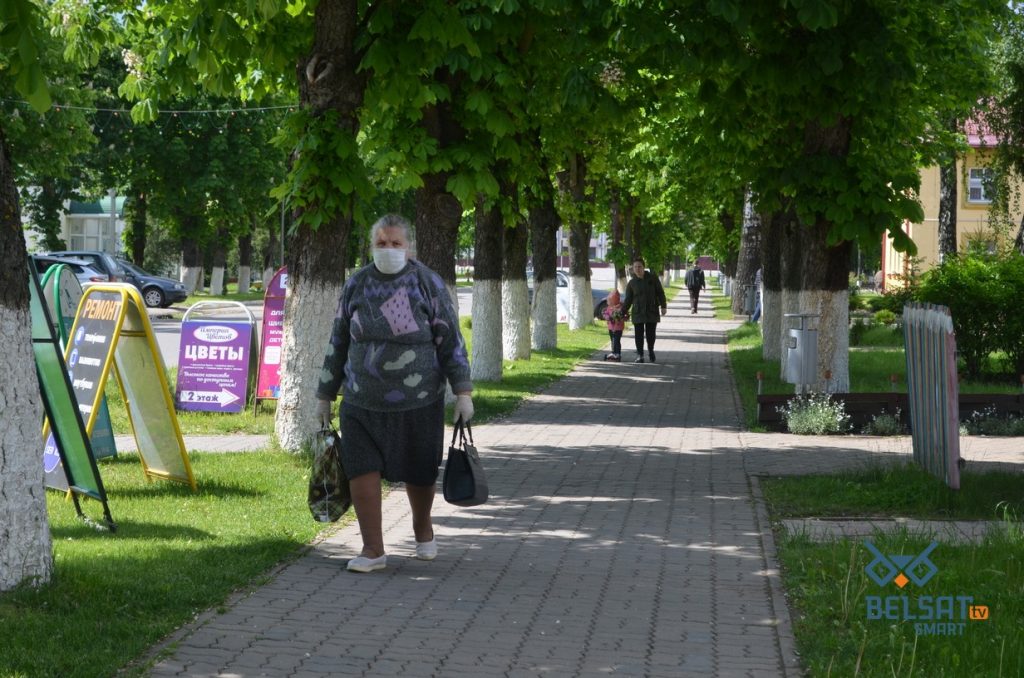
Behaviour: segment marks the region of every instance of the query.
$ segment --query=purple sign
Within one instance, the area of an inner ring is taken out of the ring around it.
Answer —
[[[186,320],[182,324],[179,354],[176,393],[177,408],[181,410],[237,413],[243,410],[247,401],[250,355],[252,340],[252,325],[247,322],[220,322],[209,320]]]
[[[275,274],[266,290],[263,310],[261,351],[258,369],[256,399],[275,399],[279,397],[281,376],[281,365],[284,323],[285,301],[288,279],[287,269],[283,267]]]

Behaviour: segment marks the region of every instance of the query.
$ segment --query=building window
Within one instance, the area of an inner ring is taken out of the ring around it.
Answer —
[[[994,188],[992,185],[992,170],[987,168],[969,168],[968,189],[968,203],[987,204],[992,202]]]

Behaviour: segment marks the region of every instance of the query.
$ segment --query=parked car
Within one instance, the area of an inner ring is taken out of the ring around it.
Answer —
[[[569,297],[568,295],[569,277],[563,270],[556,270],[556,303],[558,310],[558,322],[568,322]],[[593,313],[596,319],[603,320],[603,310],[607,307],[607,295],[604,291],[592,289],[592,295],[594,307]],[[533,269],[527,269],[527,280],[529,291],[529,299],[532,304],[533,284]]]
[[[103,282],[108,281],[108,276],[92,267],[90,262],[83,259],[45,255],[30,255],[36,271],[41,276],[50,268],[59,264],[67,265],[83,286],[88,283]]]
[[[117,259],[117,263],[123,268],[126,273],[128,280],[138,287],[147,306],[164,308],[174,303],[183,301],[187,298],[188,293],[183,283],[173,279],[150,274],[131,262],[121,259]]]
[[[187,296],[187,291],[182,283],[166,277],[152,275],[128,261],[106,252],[85,250],[51,252],[47,254],[52,256],[73,257],[90,261],[94,268],[105,274],[110,282],[129,282],[139,289],[145,303],[150,307],[166,307],[175,302],[183,301]]]
[[[81,250],[50,251],[46,254],[50,256],[67,257],[88,261],[91,267],[105,275],[105,281],[116,282],[132,282],[127,277],[123,268],[117,261],[114,255],[103,251]]]

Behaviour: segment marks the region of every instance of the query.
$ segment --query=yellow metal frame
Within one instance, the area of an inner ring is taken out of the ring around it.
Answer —
[[[184,443],[167,379],[164,365],[144,303],[138,290],[132,285],[125,283],[101,283],[90,285],[85,289],[69,336],[73,337],[78,329],[82,308],[91,294],[98,292],[109,292],[121,294],[121,306],[114,324],[114,331],[110,339],[110,345],[101,370],[101,387],[97,391],[86,425],[86,434],[91,435],[103,393],[102,385],[106,384],[112,367],[119,387],[124,397],[126,409],[139,452],[139,456],[147,479],[159,478],[187,484],[195,491],[197,486]],[[122,327],[128,311],[128,302],[132,303],[140,316],[143,331],[125,331],[124,336],[144,337],[149,348],[157,378],[182,459],[187,478],[183,479],[164,472],[151,469],[147,463],[145,454],[137,433],[132,404],[128,398],[120,368],[116,363],[117,342],[122,335]],[[65,359],[69,361],[72,344],[70,340],[65,348]]]

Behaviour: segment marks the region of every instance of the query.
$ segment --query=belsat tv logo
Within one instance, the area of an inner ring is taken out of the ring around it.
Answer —
[[[917,635],[935,635],[958,636],[963,634],[968,621],[984,621],[989,619],[989,608],[985,605],[976,605],[972,596],[960,595],[920,595],[915,598],[905,595],[865,595],[868,620],[912,621]],[[911,583],[918,587],[924,587],[940,570],[929,557],[939,544],[933,541],[921,553],[908,555],[900,554],[883,554],[871,541],[864,541],[865,546],[874,558],[865,568],[865,572],[874,583],[883,588],[892,585],[901,590]]]

